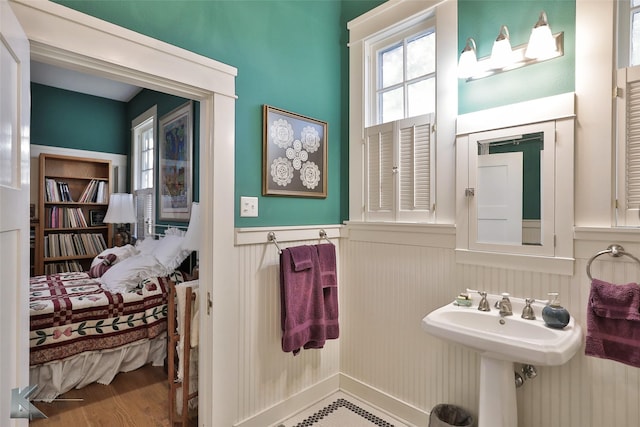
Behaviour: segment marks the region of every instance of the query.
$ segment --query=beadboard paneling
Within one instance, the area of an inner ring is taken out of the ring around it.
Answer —
[[[322,350],[302,350],[298,356],[282,352],[281,343],[279,273],[279,256],[276,247],[271,243],[239,245],[238,282],[240,297],[240,307],[237,319],[241,333],[239,338],[240,356],[238,378],[239,389],[237,419],[239,424],[337,375],[339,371],[339,362],[340,340],[329,340]],[[317,244],[318,240],[293,242],[280,245],[284,247],[300,244]]]
[[[304,351],[297,357],[281,352],[278,255],[274,244],[250,243],[238,246],[239,256],[238,284],[241,302],[237,320],[240,324],[240,352],[238,425],[253,426],[280,415],[279,408],[291,408],[290,401],[302,406],[313,403],[308,399],[335,386],[336,375],[343,378],[339,385],[364,400],[402,403],[382,408],[390,411],[395,407],[409,408],[415,425],[428,426],[428,413],[435,404],[447,402],[461,405],[477,415],[479,379],[479,357],[475,352],[430,336],[421,330],[420,321],[430,311],[452,300],[457,293],[468,288],[485,290],[491,293],[510,292],[513,296],[546,299],[549,291],[560,291],[562,302],[586,331],[586,307],[590,287],[585,270],[589,257],[609,244],[606,232],[582,232],[581,239],[575,241],[576,262],[573,276],[510,270],[493,267],[457,264],[451,239],[441,239],[439,231],[424,239],[413,238],[405,245],[396,239],[386,243],[377,242],[363,230],[354,233],[347,228],[344,239],[331,239],[338,243],[341,339],[329,342],[322,351]],[[538,367],[538,376],[517,390],[519,427],[600,427],[606,425],[636,425],[640,415],[640,370],[620,363],[585,356],[581,348],[571,362],[559,367]],[[617,283],[636,282],[640,277],[640,267],[626,257],[618,258],[603,255],[592,263],[592,276]],[[640,242],[628,236],[621,242],[630,253],[640,256]],[[283,245],[316,244],[317,240],[287,242]]]
[[[426,412],[438,403],[446,402],[461,405],[477,415],[478,398],[479,358],[474,352],[429,336],[420,329],[420,319],[430,311],[452,300],[458,292],[467,288],[486,290],[491,293],[508,292],[515,296],[546,299],[549,291],[559,291],[562,303],[578,321],[586,333],[586,306],[590,287],[585,268],[590,255],[608,246],[600,241],[576,241],[576,253],[583,255],[576,260],[574,276],[518,271],[491,267],[455,264],[454,249],[344,240],[341,247],[343,268],[342,305],[343,321],[340,370],[343,374]],[[561,367],[538,367],[538,376],[517,390],[519,427],[598,427],[606,425],[636,425],[640,415],[640,370],[616,362],[584,356],[583,347],[570,362]],[[604,254],[592,263],[592,276],[617,283],[637,282],[640,277],[640,267],[625,257],[616,259]],[[629,252],[640,255],[640,244],[624,243]]]

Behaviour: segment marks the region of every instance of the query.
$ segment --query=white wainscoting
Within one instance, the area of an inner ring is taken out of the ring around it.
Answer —
[[[430,336],[421,330],[420,321],[430,311],[451,301],[458,292],[467,288],[482,289],[492,293],[509,292],[515,296],[546,299],[548,292],[559,290],[562,302],[586,331],[586,306],[590,287],[585,268],[589,257],[613,243],[619,243],[640,258],[640,230],[578,229],[575,233],[576,269],[573,276],[508,270],[499,268],[455,263],[455,233],[433,228],[431,237],[410,239],[405,245],[392,233],[367,232],[366,227],[347,225],[340,233],[345,237],[332,239],[338,245],[341,337],[320,351],[304,351],[298,357],[283,353],[280,348],[278,256],[275,245],[266,243],[267,228],[256,231],[260,243],[239,244],[238,285],[242,291],[238,320],[241,324],[238,426],[268,426],[309,405],[338,387],[417,426],[427,426],[429,410],[438,403],[458,404],[477,416],[478,397],[479,357],[475,352]],[[589,427],[637,425],[640,414],[640,370],[620,363],[584,356],[583,347],[570,362],[561,367],[538,367],[538,376],[517,390],[519,427]],[[640,281],[640,267],[627,257],[613,258],[605,254],[592,263],[592,276],[618,283]],[[317,229],[308,228],[300,241],[288,241],[282,246],[318,243]]]
[[[236,229],[236,242],[238,249],[238,280],[240,303],[237,319],[240,325],[239,352],[241,358],[239,362],[237,426],[248,427],[263,427],[275,424],[338,389],[340,346],[341,339],[328,341],[322,350],[303,350],[296,356],[282,351],[281,342],[279,269],[279,254],[275,245],[267,241],[268,231],[274,231],[281,247],[285,247],[306,244],[310,245],[327,242],[319,239],[319,230],[324,228],[336,246],[338,261],[338,273],[340,278],[340,239],[336,238],[339,234],[340,226],[328,226]]]

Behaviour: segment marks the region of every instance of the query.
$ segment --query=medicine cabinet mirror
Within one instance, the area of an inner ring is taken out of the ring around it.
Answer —
[[[516,122],[526,120],[524,115],[512,121],[514,126],[486,129],[487,124],[477,125],[475,131],[458,135],[456,142],[457,170],[457,205],[456,253],[458,262],[572,274],[573,182],[573,117],[520,124]]]

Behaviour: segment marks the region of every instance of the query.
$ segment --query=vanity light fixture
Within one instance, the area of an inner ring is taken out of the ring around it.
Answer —
[[[458,66],[458,77],[464,79],[470,78],[476,74],[477,62],[476,44],[474,38],[467,38],[465,46],[461,53]]]
[[[465,47],[461,53],[458,65],[458,77],[467,81],[475,80],[559,57],[564,55],[564,35],[563,31],[552,35],[546,12],[542,11],[532,30],[529,42],[512,48],[508,29],[506,25],[502,25],[499,33],[494,42],[491,55],[483,58],[476,58],[476,44],[474,38],[468,38]]]
[[[515,62],[513,52],[510,41],[509,32],[506,25],[502,25],[498,35],[494,42],[490,59],[493,69],[502,69],[511,65]]]

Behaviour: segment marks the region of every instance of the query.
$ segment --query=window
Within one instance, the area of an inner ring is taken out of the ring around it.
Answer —
[[[640,65],[640,0],[631,0],[629,5],[630,7],[629,13],[630,21],[629,19],[630,31],[630,58],[629,65],[633,66],[636,65]]]
[[[619,14],[618,61],[616,109],[617,118],[616,129],[617,134],[616,159],[617,164],[616,191],[616,226],[640,226],[640,75],[640,0],[619,1]]]
[[[435,77],[436,67],[435,44],[435,30],[431,25],[431,20],[427,20],[421,24],[372,44],[371,49],[372,67],[370,71],[376,94],[371,98],[376,100],[371,109],[372,116],[369,123],[376,124],[385,123],[409,117],[435,112]]]
[[[455,134],[457,110],[457,45],[457,2],[385,2],[385,3],[347,23],[349,31],[349,222],[372,221],[454,224],[455,218],[455,207],[446,196],[439,205],[436,196],[450,194],[455,190],[455,180],[446,178],[455,170],[455,153],[451,138],[441,137]],[[426,233],[432,228],[420,226]]]
[[[132,170],[133,192],[135,202],[137,219],[134,232],[138,239],[143,239],[154,232],[155,218],[155,191],[154,187],[155,177],[155,140],[154,136],[157,113],[155,106],[132,121]]]
[[[433,207],[434,157],[435,79],[436,64],[435,51],[435,32],[430,19],[371,44],[370,57],[374,58],[369,72],[374,88],[370,97],[376,101],[370,106],[372,126],[365,129],[365,219],[371,221],[398,221],[425,222],[432,219]]]

